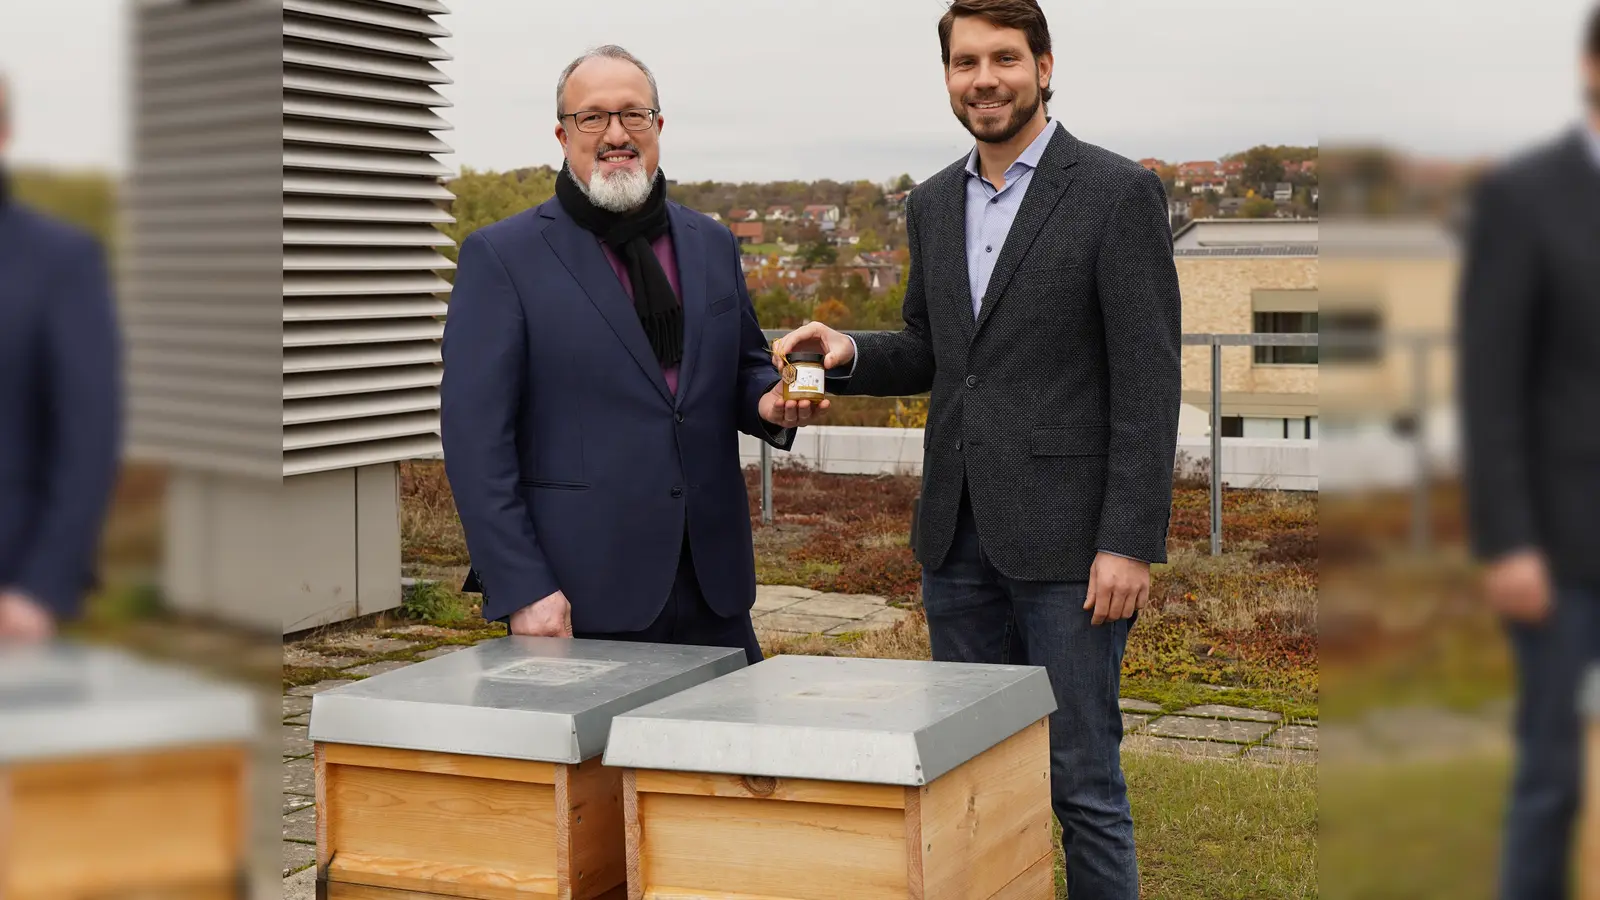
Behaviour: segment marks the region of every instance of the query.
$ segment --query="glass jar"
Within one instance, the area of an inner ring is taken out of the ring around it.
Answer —
[[[786,357],[781,371],[784,387],[784,399],[789,400],[821,400],[825,393],[825,371],[823,367],[824,354],[817,352],[790,352]]]

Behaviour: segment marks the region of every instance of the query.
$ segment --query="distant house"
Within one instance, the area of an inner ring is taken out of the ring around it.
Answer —
[[[1165,167],[1166,163],[1164,161],[1154,158],[1140,159],[1139,164],[1144,168],[1153,172]]]
[[[807,205],[802,212],[802,219],[820,223],[832,223],[837,224],[841,216],[840,208],[835,205],[819,205]]]
[[[720,213],[712,212],[708,214],[711,219],[715,221],[720,222],[724,221]]]
[[[735,209],[730,211],[729,216],[729,220],[736,223],[741,222],[755,222],[761,220],[761,215],[757,210],[751,209]]]
[[[1191,192],[1197,195],[1210,190],[1220,194],[1226,190],[1228,185],[1225,179],[1213,177],[1192,179],[1187,185]]]
[[[770,207],[765,216],[767,222],[781,222],[788,223],[796,221],[797,217],[794,212],[793,207],[785,205]]]
[[[1285,182],[1280,182],[1275,187],[1273,195],[1273,199],[1277,202],[1287,202],[1292,201],[1294,192],[1294,187],[1291,183]]]
[[[731,225],[731,231],[741,245],[759,244],[764,243],[765,233],[765,226],[760,222],[736,222]]]
[[[1246,198],[1224,198],[1220,204],[1220,214],[1223,216],[1237,216],[1247,202]]]
[[[1180,164],[1175,185],[1181,187],[1191,184],[1194,180],[1218,178],[1223,176],[1223,172],[1219,163],[1215,161],[1191,161]]]
[[[1245,168],[1245,162],[1238,160],[1226,162],[1222,166],[1222,171],[1226,180],[1232,182],[1236,182],[1242,179]]]

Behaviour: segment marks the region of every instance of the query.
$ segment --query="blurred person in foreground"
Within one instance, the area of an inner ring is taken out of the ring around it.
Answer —
[[[1068,894],[1076,900],[1130,900],[1140,895],[1132,819],[1121,762],[1120,671],[1130,626],[1149,595],[1151,563],[1165,562],[1180,401],[1180,297],[1163,184],[1138,164],[1076,138],[1046,111],[1054,67],[1047,21],[1035,0],[957,0],[939,23],[950,106],[977,142],[972,152],[912,190],[905,209],[910,257],[902,332],[845,334],[813,322],[775,342],[776,353],[822,345],[831,389],[843,394],[906,396],[931,391],[917,549],[934,657],[943,661],[1032,664],[1048,669],[1059,707],[1050,722],[1053,806],[1062,826]]]
[[[1460,302],[1460,354],[1466,483],[1473,550],[1486,563],[1485,588],[1488,600],[1507,623],[1519,680],[1515,734],[1518,759],[1507,817],[1500,891],[1506,900],[1551,900],[1568,895],[1569,865],[1583,764],[1578,693],[1582,677],[1600,656],[1600,421],[1593,414],[1600,402],[1600,10],[1598,5],[1591,15],[1583,56],[1587,113],[1584,122],[1552,143],[1519,157],[1486,176],[1478,187]]]
[[[12,199],[4,166],[0,164],[0,642],[40,642],[52,637],[60,620],[75,617],[93,581],[100,533],[118,474],[120,413],[120,345],[106,267],[95,239]],[[9,141],[10,94],[0,77],[0,159]]]
[[[663,121],[655,79],[641,61],[610,45],[581,56],[557,83],[557,136],[566,157],[551,201],[471,234],[463,243],[443,344],[442,433],[447,471],[483,596],[483,618],[507,621],[511,633],[740,647],[752,664],[763,658],[750,619],[756,588],[748,493],[739,459],[739,432],[788,450],[796,427],[821,413],[808,401],[786,401],[747,292],[737,243],[727,227],[667,199],[667,179],[658,167]]]

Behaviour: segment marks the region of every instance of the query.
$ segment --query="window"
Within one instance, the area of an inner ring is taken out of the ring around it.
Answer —
[[[1221,420],[1221,437],[1226,438],[1242,438],[1244,435],[1244,421],[1243,417],[1237,416],[1224,416]]]
[[[1375,309],[1339,309],[1326,312],[1324,333],[1330,337],[1327,358],[1330,363],[1372,363],[1380,360],[1383,347],[1378,341],[1369,339],[1378,337],[1382,330],[1381,314]]]
[[[1268,312],[1256,311],[1253,316],[1254,332],[1258,334],[1314,334],[1318,332],[1318,312]],[[1316,365],[1318,361],[1318,346],[1256,346],[1254,350],[1254,363],[1259,364],[1282,365]]]

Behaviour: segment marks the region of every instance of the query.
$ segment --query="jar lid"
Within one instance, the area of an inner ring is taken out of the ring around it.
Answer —
[[[821,364],[824,360],[824,354],[816,352],[804,351],[788,353],[786,357],[789,362],[794,363],[802,363]]]

